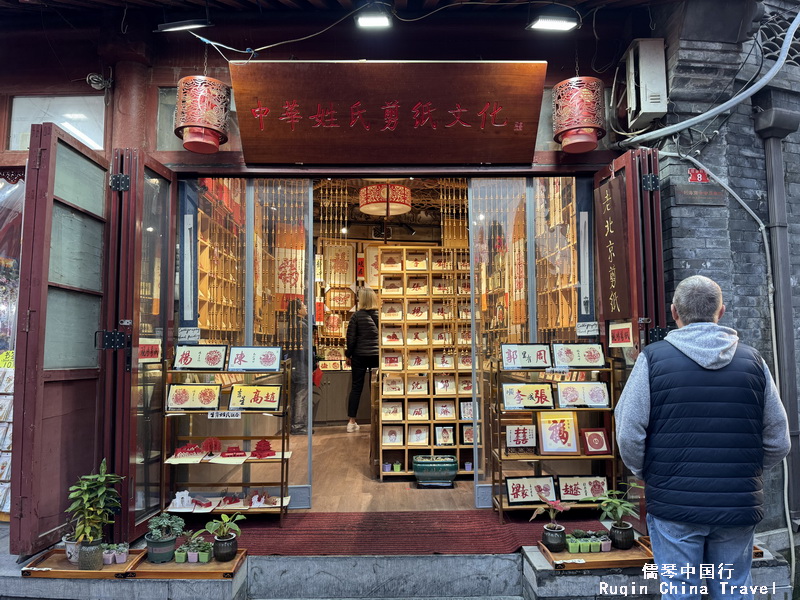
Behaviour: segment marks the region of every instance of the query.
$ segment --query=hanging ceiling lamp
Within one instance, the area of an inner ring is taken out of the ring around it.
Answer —
[[[554,140],[562,145],[562,150],[567,153],[582,153],[594,150],[598,147],[598,140],[606,134],[604,119],[605,111],[604,107],[603,84],[601,80],[593,77],[575,77],[563,81],[555,85],[552,90],[553,104],[553,124]]]
[[[228,141],[228,117],[231,99],[231,88],[219,80],[204,76],[191,76],[180,79],[178,87],[174,126],[174,133],[183,140],[184,149],[203,154],[211,154],[218,151],[220,145]]]
[[[397,184],[383,183],[368,185],[359,190],[359,209],[366,214],[378,216],[392,216],[408,213],[411,209],[411,191],[409,187]]]

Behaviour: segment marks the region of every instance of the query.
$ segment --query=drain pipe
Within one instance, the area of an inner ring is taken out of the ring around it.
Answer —
[[[784,163],[782,144],[783,138],[797,131],[800,126],[800,113],[780,108],[771,108],[757,114],[755,118],[755,132],[764,139],[766,166],[769,222],[766,226],[769,232],[772,256],[777,334],[779,386],[780,396],[784,401],[788,417],[792,447],[787,459],[790,473],[794,475],[790,480],[789,495],[792,521],[799,517],[798,503],[800,499],[800,429],[798,409],[796,365],[793,322],[790,247],[788,235],[787,206]]]

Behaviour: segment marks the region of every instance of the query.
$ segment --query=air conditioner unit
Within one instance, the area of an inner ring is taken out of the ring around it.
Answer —
[[[372,239],[384,239],[384,226],[373,226],[372,229]],[[387,226],[386,231],[386,239],[392,239],[392,228]]]
[[[644,38],[634,40],[626,51],[625,57],[627,77],[626,82],[626,96],[628,128],[632,130],[642,129],[657,119],[663,117],[667,111],[667,91],[664,40],[660,38]]]

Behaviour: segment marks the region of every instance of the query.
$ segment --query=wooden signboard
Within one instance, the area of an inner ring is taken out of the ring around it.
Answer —
[[[546,62],[496,62],[286,61],[230,62],[231,78],[236,99],[244,158],[247,163],[294,164],[532,164],[546,69]]]

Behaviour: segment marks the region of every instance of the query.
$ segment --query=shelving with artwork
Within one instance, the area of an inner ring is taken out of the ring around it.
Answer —
[[[164,421],[161,504],[169,512],[207,512],[220,513],[242,511],[246,514],[273,513],[285,516],[290,500],[288,493],[290,405],[291,390],[290,365],[281,359],[281,349],[276,347],[234,347],[210,345],[176,346],[176,355],[171,369],[164,364],[164,374],[166,406]]]
[[[479,422],[473,419],[472,338],[469,296],[469,264],[467,251],[442,248],[392,247],[379,250],[377,259],[381,290],[379,407],[373,429],[381,463],[380,478],[413,475],[413,456],[437,454],[456,455],[459,474],[472,474],[475,463],[475,447],[482,448]]]
[[[615,373],[610,360],[604,358],[601,345],[596,344],[503,344],[502,359],[493,362],[492,399],[489,406],[493,505],[502,520],[504,510],[530,510],[542,505],[539,493],[549,500],[559,499],[594,506],[587,498],[598,495],[616,482],[618,468],[613,413],[616,401]]]

